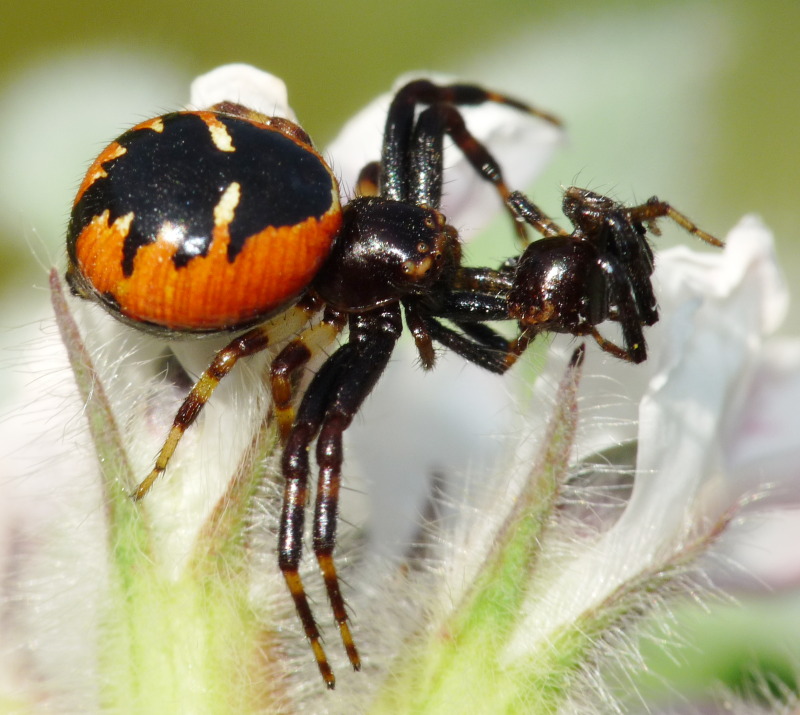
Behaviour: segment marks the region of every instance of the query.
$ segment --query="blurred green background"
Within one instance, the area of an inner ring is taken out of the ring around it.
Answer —
[[[26,1],[5,4],[0,40],[0,328],[29,320],[35,305],[44,305],[45,267],[63,261],[63,234],[71,199],[86,167],[103,145],[132,123],[182,105],[188,99],[188,81],[217,65],[234,61],[251,63],[285,78],[296,115],[321,147],[353,112],[391,85],[397,75],[416,69],[450,73],[513,93],[563,117],[569,132],[567,146],[530,190],[538,204],[557,217],[561,187],[575,183],[609,193],[627,202],[657,194],[721,237],[747,212],[758,212],[776,233],[778,251],[792,287],[800,273],[800,244],[796,239],[796,207],[800,186],[800,2],[538,2],[511,0],[468,4],[413,0],[395,4],[345,0],[329,3],[240,0],[137,0]],[[798,333],[800,312],[793,309],[784,331]],[[678,231],[668,231],[663,242],[690,241]],[[488,251],[501,257],[511,251],[511,242]]]

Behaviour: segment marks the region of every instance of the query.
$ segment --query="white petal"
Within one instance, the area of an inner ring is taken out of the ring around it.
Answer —
[[[237,103],[268,116],[284,117],[296,122],[295,114],[289,106],[286,85],[281,79],[269,73],[245,64],[229,64],[217,68],[195,79],[191,84],[190,107],[198,109],[204,109],[221,102],[226,101]]]
[[[744,217],[727,238],[724,252],[696,252],[683,245],[658,255],[658,272],[659,300],[662,307],[668,312],[673,305],[684,302],[687,296],[683,286],[688,285],[691,292],[721,300],[728,299],[741,283],[747,281],[753,291],[751,298],[757,298],[758,316],[753,316],[761,325],[757,332],[767,334],[774,332],[781,324],[788,309],[789,298],[788,291],[775,254],[772,234],[758,217],[750,215]]]
[[[505,106],[489,103],[483,105],[460,108],[469,129],[478,140],[486,144],[502,167],[508,185],[513,189],[525,189],[540,172],[562,140],[562,132],[545,121]],[[481,230],[503,206],[494,188],[480,177],[457,148],[447,143],[445,149],[445,194],[443,198],[443,212],[464,237]],[[380,96],[351,119],[328,148],[327,155],[340,180],[343,191],[348,198],[352,197],[359,172],[366,163],[380,159],[383,131],[393,91]],[[412,79],[428,78],[439,83],[453,82],[452,78],[419,73],[401,77],[394,87],[395,91]]]
[[[800,504],[800,435],[798,409],[800,402],[800,339],[781,338],[768,342],[759,360],[743,401],[744,407],[735,416],[725,437],[725,456],[728,469],[743,488],[757,488],[758,484],[768,482],[774,485],[771,495],[785,504],[788,500],[796,505]]]
[[[726,470],[735,491],[758,496],[726,536],[720,548],[728,563],[734,563],[741,567],[732,573],[736,589],[797,587],[800,582],[800,566],[795,537],[800,527],[800,435],[798,412],[800,401],[800,340],[782,338],[768,342],[756,366],[743,400],[743,407],[734,413],[724,437]]]
[[[765,331],[774,328],[785,303],[785,291],[774,263],[771,236],[759,222],[746,218],[730,235],[723,253],[697,254],[682,248],[659,257],[659,283],[664,290],[662,303],[673,307],[663,311],[659,334],[651,343],[652,378],[640,406],[639,446],[637,472],[633,493],[622,517],[596,544],[587,544],[548,591],[545,607],[530,615],[539,627],[547,629],[560,622],[569,622],[613,593],[616,588],[645,571],[657,569],[717,520],[741,494],[724,482],[721,466],[721,436],[742,385],[747,386]]]
[[[662,301],[666,315],[660,334],[662,346],[654,353],[655,373],[640,407],[639,475],[622,527],[644,522],[663,539],[669,539],[685,523],[687,511],[701,490],[710,488],[716,476],[714,504],[707,504],[713,515],[730,506],[740,495],[729,483],[727,496],[721,482],[723,435],[731,413],[741,406],[754,372],[765,335],[777,327],[787,308],[787,292],[776,266],[771,235],[757,219],[747,217],[730,234],[723,254],[692,254],[685,247],[661,256]]]
[[[723,584],[740,593],[744,590],[751,591],[763,591],[768,589],[772,594],[776,589],[797,588],[800,584],[800,559],[797,552],[797,544],[800,539],[800,509],[788,508],[785,504],[780,507],[751,513],[726,534],[719,548],[725,554],[727,563],[735,563],[738,568],[733,571],[734,582],[723,580]]]

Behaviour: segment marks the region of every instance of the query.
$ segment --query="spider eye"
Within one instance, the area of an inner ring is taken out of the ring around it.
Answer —
[[[429,244],[421,240],[417,245],[416,249],[419,254],[427,254],[430,250]]]
[[[431,230],[437,229],[437,222],[434,216],[430,215],[425,218],[424,223],[425,227]]]

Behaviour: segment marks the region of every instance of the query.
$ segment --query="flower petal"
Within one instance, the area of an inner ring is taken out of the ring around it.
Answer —
[[[731,233],[723,254],[692,254],[684,247],[661,256],[662,303],[669,317],[660,330],[661,346],[656,352],[655,373],[640,407],[638,468],[640,473],[624,521],[626,525],[637,521],[667,538],[685,525],[687,510],[704,489],[713,487],[715,504],[706,503],[711,518],[730,507],[742,494],[741,490],[722,483],[721,442],[730,411],[742,406],[765,335],[776,328],[786,311],[788,297],[776,265],[771,235],[757,219],[747,216]]]
[[[729,410],[750,377],[765,332],[775,327],[785,302],[785,291],[776,269],[770,234],[756,219],[745,219],[730,235],[724,253],[697,254],[682,247],[659,256],[657,281],[664,310],[661,323],[649,332],[652,371],[640,408],[639,445],[636,477],[631,497],[621,518],[594,543],[580,544],[574,560],[562,559],[562,572],[548,588],[546,599],[531,614],[536,632],[545,634],[561,623],[568,624],[644,576],[648,579],[676,561],[686,549],[707,538],[742,493],[723,480],[721,442]]]
[[[268,116],[284,117],[296,122],[296,117],[288,103],[288,96],[285,83],[276,76],[246,64],[230,64],[224,65],[196,78],[191,84],[190,108],[205,109],[224,101],[237,103]]]
[[[739,412],[726,437],[726,457],[729,468],[739,483],[747,486],[768,482],[779,487],[774,492],[784,506],[789,501],[796,506],[800,501],[796,488],[800,481],[800,431],[798,427],[798,405],[800,401],[800,341],[793,339],[781,339],[770,342],[760,360],[748,390],[745,409]]]

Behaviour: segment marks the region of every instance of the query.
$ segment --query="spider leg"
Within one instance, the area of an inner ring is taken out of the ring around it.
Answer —
[[[451,349],[466,359],[493,372],[504,372],[511,364],[506,365],[501,356],[512,350],[513,341],[509,341],[490,327],[478,321],[483,320],[483,315],[476,317],[474,313],[474,305],[467,308],[468,319],[458,319],[459,308],[450,308],[456,317],[454,321],[463,334],[447,328],[412,300],[405,300],[403,304],[405,311],[405,320],[414,338],[423,368],[427,370],[434,366],[435,356],[433,345],[433,339]],[[494,300],[490,307],[492,318],[485,319],[497,319],[499,313]]]
[[[599,263],[607,278],[610,292],[611,302],[617,307],[612,319],[619,324],[622,331],[624,348],[619,346],[603,337],[592,324],[587,332],[604,351],[618,358],[635,363],[642,363],[647,357],[646,345],[643,329],[643,322],[634,288],[629,273],[616,258],[606,255]],[[653,307],[656,322],[658,316],[657,311]],[[652,305],[655,306],[655,298]]]
[[[488,326],[481,323],[471,323],[457,320],[456,325],[469,337],[495,351],[503,352],[505,356],[503,367],[503,372],[511,368],[530,345],[533,340],[539,333],[532,325],[523,329],[516,338],[509,340]]]
[[[456,326],[468,337],[476,342],[493,350],[505,352],[509,350],[510,341],[492,328],[484,323],[460,320],[455,322]]]
[[[470,339],[466,336],[444,325],[432,317],[425,317],[427,330],[433,339],[470,362],[496,374],[503,374],[510,366],[506,361],[504,353],[486,345]]]
[[[509,197],[508,204],[517,219],[521,220],[530,225],[545,238],[562,236],[564,237],[572,235],[562,228],[539,209],[529,198],[519,191],[513,191]]]
[[[431,336],[427,326],[416,304],[411,301],[404,301],[403,305],[405,312],[405,321],[414,339],[423,369],[428,370],[432,369],[434,365],[436,357]]]
[[[320,672],[328,688],[332,689],[335,685],[335,679],[323,647],[320,632],[309,603],[299,571],[299,566],[302,555],[306,505],[308,501],[309,447],[317,432],[324,416],[327,396],[335,379],[339,363],[332,358],[322,365],[305,394],[300,407],[300,411],[290,432],[282,456],[282,471],[285,483],[278,538],[278,563],[294,602],[297,613],[311,647]]]
[[[421,112],[412,130],[411,147],[408,153],[408,188],[405,200],[415,204],[438,208],[441,203],[443,175],[443,138],[448,128],[446,105],[436,104]],[[451,106],[449,108],[458,114],[458,110]]]
[[[320,634],[299,575],[309,467],[308,453],[311,442],[319,434],[316,455],[320,471],[314,517],[313,546],[343,643],[354,670],[360,669],[360,659],[349,628],[347,613],[333,558],[335,544],[342,457],[342,436],[384,370],[402,330],[400,307],[395,303],[384,309],[351,316],[349,340],[323,364],[303,397],[283,454],[282,467],[285,483],[284,500],[280,522],[278,560],[323,677],[329,688],[334,688],[335,680],[322,647]]]
[[[507,301],[503,295],[484,295],[473,292],[452,292],[440,297],[433,311],[429,305],[417,304],[411,299],[403,300],[407,321],[411,315],[428,341],[434,340],[469,361],[491,372],[502,374],[516,361],[516,356],[510,357],[516,347],[516,341],[509,341],[483,322],[508,319]],[[455,323],[463,332],[456,331],[442,324],[437,318],[445,318]]]
[[[345,327],[347,319],[345,314],[328,308],[320,322],[306,329],[296,338],[290,341],[273,360],[270,369],[270,380],[274,414],[278,428],[280,442],[285,445],[295,418],[295,408],[293,404],[295,377],[317,353],[327,348]]]
[[[410,159],[410,200],[416,204],[440,207],[442,192],[443,155],[442,150],[444,133],[448,134],[480,177],[493,185],[511,217],[519,237],[523,244],[527,242],[525,224],[517,220],[516,214],[508,203],[511,193],[504,179],[500,165],[483,144],[474,137],[468,129],[459,110],[452,104],[438,103],[421,112],[414,128],[413,143]]]
[[[356,185],[356,196],[379,196],[379,183],[381,169],[379,161],[374,161],[366,164],[361,170],[358,177]]]
[[[174,418],[172,427],[156,459],[155,465],[149,474],[133,491],[132,498],[137,501],[145,496],[159,476],[164,473],[173,454],[184,433],[195,420],[220,382],[233,368],[239,359],[259,352],[297,332],[317,309],[316,299],[309,298],[302,301],[278,318],[265,324],[258,326],[239,336],[218,352],[209,366],[203,373],[185,399]]]
[[[508,272],[488,269],[463,269],[469,273],[476,272],[476,281],[485,292],[475,290],[451,291],[439,297],[434,309],[430,310],[423,318],[429,336],[468,360],[492,372],[501,374],[507,371],[525,351],[539,331],[533,326],[523,326],[517,338],[509,340],[484,323],[491,321],[502,321],[510,319],[507,293],[511,285]],[[462,332],[455,331],[441,324],[436,318],[444,318],[453,322]],[[471,278],[468,274],[464,282],[469,283]]]
[[[519,259],[512,263],[507,261],[499,270],[487,268],[462,267],[457,270],[453,280],[453,288],[457,291],[475,292],[489,294],[498,294],[510,290],[513,286],[514,273]]]
[[[601,349],[606,352],[619,359],[629,362],[639,363],[643,359],[635,359],[630,351],[617,345],[600,334],[596,328],[591,327],[587,332],[596,342]],[[636,348],[640,347],[637,343]]]
[[[643,204],[625,209],[631,220],[646,223],[662,217],[668,217],[691,234],[696,236],[708,244],[719,247],[723,247],[724,243],[712,235],[702,230],[686,216],[676,210],[668,203],[660,200],[656,197],[652,197]]]
[[[492,321],[509,320],[507,293],[508,289],[501,291],[493,291],[453,290],[440,295],[434,305],[428,312],[438,318],[444,318],[455,322],[480,323]]]
[[[412,138],[416,107],[420,104],[480,105],[489,102],[503,104],[539,117],[556,126],[561,126],[560,120],[552,115],[509,97],[468,84],[458,84],[439,86],[427,80],[417,80],[406,85],[395,94],[387,114],[381,163],[382,171],[380,183],[381,193],[385,198],[401,201],[407,200],[409,195],[410,169],[407,164]]]
[[[645,325],[654,325],[658,320],[657,302],[653,289],[651,278],[654,268],[654,257],[641,223],[635,223],[617,211],[613,211],[605,218],[604,223],[608,230],[604,231],[602,245],[596,246],[600,256],[611,255],[619,266],[618,270],[629,285],[632,298],[638,315],[638,320]]]

